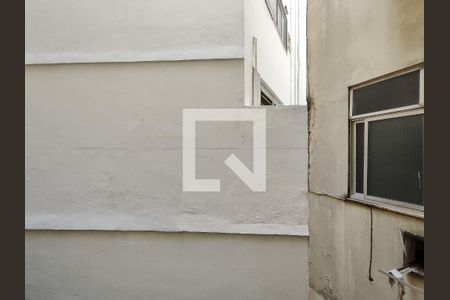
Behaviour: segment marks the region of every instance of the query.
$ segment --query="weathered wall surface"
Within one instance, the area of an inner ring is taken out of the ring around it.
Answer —
[[[257,54],[257,61],[258,70],[262,78],[276,94],[285,105],[291,104],[291,96],[290,92],[291,84],[290,74],[291,60],[290,52],[285,50],[278,33],[267,6],[265,0],[245,0],[244,3],[244,31],[245,69],[244,73],[245,77],[245,105],[252,105],[252,70],[253,48],[253,37],[257,38],[258,47]]]
[[[236,58],[243,58],[243,0],[136,0],[132,1],[114,0],[92,0],[88,1],[66,0],[26,0],[25,40],[26,46],[26,63],[107,62],[201,59]]]
[[[182,192],[182,120],[184,108],[243,108],[244,101],[244,2],[240,0],[224,0],[78,1],[28,0],[26,4],[26,218],[26,297],[32,299],[305,299],[307,295],[308,208],[307,193],[307,112],[305,107],[267,109],[267,192],[253,193],[223,162],[233,152],[249,169],[253,170],[252,127],[251,122],[198,122],[196,129],[196,174],[201,179],[221,179],[221,193]]]
[[[371,276],[374,280],[369,282],[371,217],[370,208],[359,204],[346,202],[333,198],[311,194],[310,199],[310,289],[310,299],[397,299],[398,291],[397,285],[390,285],[386,276],[379,272],[379,268],[386,271],[403,266],[403,251],[400,239],[400,230],[408,231],[418,235],[424,235],[423,220],[373,208],[373,246]],[[406,287],[406,293],[403,299],[423,299],[423,295]]]
[[[342,201],[348,190],[348,90],[350,86],[424,61],[423,38],[423,0],[380,1],[354,1],[348,0],[334,1],[308,0],[307,22],[308,48],[308,73],[310,116],[310,163],[309,176],[310,202],[310,275],[311,299],[397,299],[397,286],[391,287],[386,277],[378,272],[378,268],[386,270],[401,266],[403,256],[399,230],[407,230],[423,235],[423,220],[373,208],[373,248],[372,283],[368,279],[370,242],[370,207]],[[421,299],[421,295],[407,288],[405,299]]]
[[[300,237],[181,233],[123,232],[29,231],[25,235],[26,249],[25,263],[26,267],[26,299],[41,300],[104,299],[115,300],[132,299],[173,300],[182,299],[203,300],[255,299],[262,300],[283,299],[290,300],[306,298],[307,282],[307,272],[298,272],[307,269],[307,239]]]
[[[182,192],[182,108],[226,108],[242,106],[243,70],[242,60],[206,61],[108,64],[36,65],[26,67],[26,227],[36,229],[98,229],[188,231],[307,235],[307,148],[305,107],[267,109],[267,192],[253,192],[222,162],[234,152],[248,167],[252,169],[252,122],[198,122],[197,127],[197,178],[221,178],[222,192]]]
[[[242,107],[243,75],[243,60],[90,64],[26,65],[26,212],[27,269],[26,290],[28,299],[87,299],[149,299],[199,299],[295,299],[307,297],[307,262],[308,240],[306,107],[267,109],[267,193],[253,193],[223,162],[231,153],[235,153],[248,167],[252,169],[252,124],[248,122],[197,123],[197,178],[221,178],[223,190],[219,193],[182,192],[182,108],[219,108]],[[203,236],[185,232],[212,232]],[[214,233],[242,233],[258,235],[235,235]]]

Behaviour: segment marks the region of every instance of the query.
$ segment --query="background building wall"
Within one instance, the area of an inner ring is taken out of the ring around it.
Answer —
[[[252,122],[198,122],[196,136],[197,153],[196,170],[197,178],[222,178],[222,191],[217,193],[182,192],[182,114],[184,108],[225,108],[242,107],[242,60],[203,60],[203,61],[88,64],[33,65],[26,67],[26,226],[30,229],[100,229],[186,231],[307,235],[307,160],[306,107],[267,109],[267,192],[253,192],[223,163],[233,152],[250,168],[253,162],[252,136],[253,128]]]
[[[87,1],[65,0],[26,0],[26,38],[26,63],[109,62],[169,60],[200,59],[243,58],[243,0],[136,0],[132,1],[114,0],[95,0]]]
[[[239,299],[295,299],[307,297],[308,206],[307,197],[307,112],[305,107],[267,109],[267,193],[253,193],[223,162],[233,152],[252,170],[252,124],[248,122],[197,123],[197,178],[221,178],[222,193],[182,193],[182,108],[242,108],[244,104],[244,61],[243,54],[244,18],[242,1],[101,1],[85,3],[28,0],[26,6],[26,211],[26,298],[31,299],[100,299],[148,299],[150,294],[155,299],[228,299],[232,297]]]
[[[244,69],[245,83],[245,105],[252,105],[252,73],[253,51],[253,37],[257,38],[257,66],[261,77],[269,86],[282,102],[287,105],[291,104],[291,76],[290,72],[291,62],[291,55],[289,50],[285,50],[275,24],[273,21],[267,6],[265,0],[244,0],[244,47],[245,65]]]
[[[402,266],[403,253],[400,238],[400,228],[423,236],[423,220],[343,200],[348,194],[349,130],[348,125],[349,87],[356,84],[423,62],[424,58],[423,4],[422,0],[380,1],[354,1],[348,0],[334,1],[308,0],[307,19],[308,54],[309,147],[310,233],[310,299],[397,299],[397,285],[390,286],[387,277],[381,274],[378,269],[388,270]],[[370,209],[373,213],[373,248],[372,275],[374,281],[369,281],[370,239]],[[423,295],[406,288],[405,299],[422,299]]]

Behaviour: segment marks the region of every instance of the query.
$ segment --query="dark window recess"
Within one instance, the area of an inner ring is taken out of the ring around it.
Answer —
[[[404,262],[404,266],[411,266],[416,267],[422,270],[426,269],[425,268],[424,261],[424,239],[422,236],[418,236],[408,232],[403,232],[403,238],[405,249]]]
[[[419,70],[396,77],[353,90],[353,107],[352,115],[358,115],[413,105],[419,103],[420,87],[420,72]]]
[[[287,20],[288,19],[284,18],[282,20],[282,31],[280,35],[282,40],[282,42],[286,49],[287,41]]]
[[[364,191],[364,135],[364,123],[357,123],[356,126],[356,149],[355,158],[356,164],[355,181],[356,179],[355,186],[355,192],[357,193],[361,193],[361,195]]]
[[[423,115],[414,115],[412,116],[402,117],[369,122],[368,135],[368,165],[367,194],[373,196],[420,205],[424,205],[423,196]]]
[[[265,94],[262,91],[261,93],[261,105],[268,105],[273,106],[274,104],[272,100]]]

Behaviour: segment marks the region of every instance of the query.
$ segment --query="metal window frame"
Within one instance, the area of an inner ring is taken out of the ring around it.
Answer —
[[[350,120],[355,120],[359,119],[373,116],[386,114],[408,110],[416,109],[424,107],[424,69],[422,66],[418,66],[397,72],[372,80],[356,85],[350,88],[350,99],[349,116]],[[410,73],[416,71],[420,71],[419,90],[419,103],[417,104],[395,108],[391,109],[383,110],[365,114],[353,115],[353,92],[358,89],[367,86],[380,82],[388,80],[396,77]]]
[[[350,173],[350,198],[360,202],[366,202],[369,204],[384,204],[396,207],[410,209],[414,211],[423,212],[424,210],[424,206],[405,202],[368,195],[367,190],[368,158],[368,136],[369,122],[388,119],[397,118],[415,115],[424,115],[424,71],[423,67],[415,67],[402,72],[398,72],[388,76],[361,84],[350,89],[350,109],[349,116],[351,129],[350,133],[351,146]],[[368,114],[358,115],[352,116],[353,92],[356,89],[408,73],[412,72],[420,70],[420,75],[419,104],[381,111]],[[360,124],[364,123],[364,164],[363,193],[356,193],[356,124]]]
[[[424,115],[424,108],[413,110],[392,113],[385,115],[379,115],[366,118],[363,120],[353,121],[351,125],[352,127],[352,150],[351,159],[352,169],[351,179],[350,198],[361,200],[384,203],[420,211],[424,211],[424,206],[400,201],[373,196],[367,194],[368,158],[368,133],[369,123],[373,121],[384,120],[395,118],[398,118],[416,115]],[[363,193],[356,193],[356,125],[361,123],[364,123],[364,166]]]

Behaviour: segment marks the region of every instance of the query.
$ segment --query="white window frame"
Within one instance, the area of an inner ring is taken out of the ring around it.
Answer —
[[[355,120],[368,117],[379,115],[387,114],[396,112],[408,110],[422,108],[424,107],[424,67],[415,67],[402,71],[398,72],[376,79],[360,84],[354,86],[350,88],[350,103],[349,112],[350,120],[354,121]],[[414,105],[404,106],[402,107],[385,110],[369,113],[357,115],[353,115],[353,91],[366,86],[372,85],[376,83],[390,79],[413,72],[417,71],[420,70],[420,76],[419,99],[419,103]]]
[[[273,106],[283,106],[283,103],[276,94],[269,86],[264,80],[263,78],[260,78],[260,98],[261,98],[261,92],[265,94],[273,103],[272,107]],[[261,99],[258,101],[261,102]],[[269,106],[264,106],[267,107],[271,107]]]
[[[424,71],[423,67],[416,67],[367,82],[350,88],[350,108],[349,115],[351,130],[351,154],[350,199],[371,204],[385,204],[397,207],[411,209],[415,211],[424,212],[424,206],[400,201],[367,195],[368,153],[368,134],[369,122],[378,120],[382,120],[424,114]],[[413,105],[370,113],[358,115],[353,115],[353,91],[366,86],[412,72],[420,70],[419,104]],[[363,193],[356,193],[356,124],[364,123],[364,162]]]

